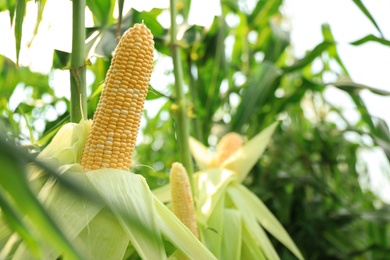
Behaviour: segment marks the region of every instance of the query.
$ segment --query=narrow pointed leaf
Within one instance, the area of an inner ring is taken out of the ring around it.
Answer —
[[[221,168],[230,170],[239,174],[239,181],[243,181],[246,177],[255,164],[259,159],[262,155],[270,140],[279,122],[275,122],[269,126],[246,143],[243,147],[238,150],[233,154],[223,163],[222,162]]]
[[[357,6],[365,15],[371,22],[375,27],[381,35],[383,38],[383,34],[375,20],[371,14],[365,6],[361,0],[353,0],[353,1]]]
[[[208,150],[208,148],[202,144],[202,143],[195,139],[191,137],[190,136],[189,143],[190,147],[190,151],[200,171],[207,169],[208,167],[212,162],[214,158],[214,153]]]
[[[256,220],[272,235],[284,245],[299,259],[303,259],[302,255],[289,235],[281,224],[272,213],[264,204],[260,199],[251,192],[243,185],[239,184],[240,185],[235,185],[235,187],[245,201],[249,209],[251,209],[251,214],[255,216]]]
[[[390,41],[386,39],[378,37],[372,34],[371,34],[353,42],[351,42],[351,44],[356,46],[364,44],[371,41],[374,42],[375,42],[388,46],[390,46]]]
[[[256,222],[256,219],[252,212],[252,208],[246,202],[245,197],[242,196],[241,191],[236,187],[239,185],[230,185],[227,190],[230,198],[233,202],[237,208],[242,214],[244,222],[245,228],[247,228],[254,239],[258,241],[259,245],[264,253],[265,256],[269,259],[279,259],[279,257],[273,246],[262,227]]]
[[[26,5],[26,1],[24,0],[16,0],[16,11],[14,29],[15,27],[15,33],[16,53],[16,57],[17,63],[18,65],[19,56],[21,45],[22,31],[22,27],[25,13]]]

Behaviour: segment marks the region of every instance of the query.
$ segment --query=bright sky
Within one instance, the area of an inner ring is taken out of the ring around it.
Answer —
[[[370,34],[379,35],[374,27],[355,5],[352,1],[330,0],[285,0],[282,11],[290,19],[291,39],[295,54],[299,57],[303,56],[305,52],[312,49],[322,41],[321,24],[329,23],[338,44],[338,49],[342,59],[350,73],[353,80],[359,83],[385,90],[390,91],[390,48],[376,43],[368,43],[358,47],[351,46],[349,43]],[[65,0],[48,0],[38,36],[34,39],[29,52],[25,46],[31,40],[34,22],[25,22],[20,64],[30,66],[32,70],[48,73],[51,66],[53,48],[65,51],[70,51],[71,45],[71,1]],[[382,191],[389,187],[389,176],[383,176],[384,172],[389,173],[390,168],[382,151],[378,149],[373,152],[362,152],[363,156],[369,162],[369,170],[373,189]],[[212,22],[213,16],[220,14],[219,0],[198,0],[192,2],[189,22],[207,26]],[[390,8],[390,0],[376,0],[374,1],[363,1],[379,25],[386,38],[390,40],[390,17],[387,12]],[[363,90],[362,95],[372,115],[385,119],[390,126],[390,97],[383,97]],[[7,12],[1,12],[0,17],[0,34],[8,41],[0,41],[0,53],[14,60],[15,56],[13,32],[10,27],[9,18]],[[354,115],[354,106],[346,94],[333,87],[326,91],[326,97],[335,104],[344,108],[346,114]],[[126,0],[126,9],[132,7],[149,10],[153,7],[168,8],[169,0],[146,0],[142,1]],[[68,83],[64,85],[59,83],[69,82],[69,76],[67,71],[56,71],[53,75],[52,85],[60,96],[70,96],[62,89],[68,89]],[[27,14],[26,21],[35,21],[36,7],[34,1],[28,1],[27,6]],[[154,73],[152,80],[160,81],[165,76],[164,83],[173,80],[162,73]],[[254,4],[255,0],[249,0],[245,3],[249,6]],[[91,25],[92,18],[87,15],[87,24]],[[390,194],[383,194],[387,198],[390,202]],[[163,15],[169,19],[168,11]],[[162,22],[169,26],[168,20]]]

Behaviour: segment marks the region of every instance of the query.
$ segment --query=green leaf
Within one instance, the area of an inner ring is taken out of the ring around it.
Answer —
[[[29,228],[27,227],[22,218],[22,217],[13,206],[11,202],[8,199],[5,193],[0,189],[0,205],[2,216],[6,222],[0,222],[0,228],[4,228],[6,225],[6,223],[22,238],[35,257],[39,257],[40,253],[38,244],[36,239]],[[3,230],[6,232],[1,232],[0,241],[2,240],[9,239],[13,232],[8,232],[7,230]],[[3,251],[0,252],[0,258],[4,257]],[[4,247],[0,242],[0,248],[4,248]]]
[[[232,119],[232,129],[235,131],[240,132],[244,127],[250,120],[251,116],[262,108],[269,98],[271,98],[279,84],[278,83],[281,75],[279,70],[270,62],[264,62],[259,65],[260,66],[256,66],[250,71],[253,76],[248,82],[248,86],[246,87],[245,92],[242,96],[242,100],[237,109],[236,113]]]
[[[74,241],[76,238],[84,228],[88,228],[90,221],[100,212],[103,207],[103,203],[97,203],[89,202],[84,196],[80,196],[60,182],[53,179],[49,179],[38,194],[39,199],[41,200],[45,208],[54,218],[56,223],[69,240]],[[80,165],[67,165],[58,170],[62,175],[72,180],[82,186],[86,190],[91,190],[92,186],[83,172]],[[60,256],[60,251],[54,250],[49,245],[47,241],[43,241],[44,248],[43,255],[43,259],[55,259]],[[20,259],[25,259],[30,255],[26,248],[22,245],[18,250],[16,254]],[[79,252],[89,252],[87,251],[81,251],[78,245]]]
[[[256,220],[272,235],[284,245],[299,259],[303,259],[302,255],[289,235],[284,228],[276,218],[260,199],[251,192],[244,186],[239,184],[240,185],[235,185],[235,187],[242,197],[246,204],[249,209],[251,209],[251,214],[255,216]]]
[[[223,192],[222,197],[218,201],[218,203],[214,206],[212,211],[205,225],[200,225],[200,237],[203,244],[214,254],[217,259],[221,259],[222,234],[226,226],[224,222],[224,213],[223,215],[224,209],[225,200],[224,198],[225,192]],[[200,191],[205,193],[205,190]],[[225,189],[222,190],[225,191]]]
[[[286,66],[282,68],[284,72],[291,72],[302,68],[310,64],[314,59],[318,57],[326,50],[330,47],[334,45],[334,43],[332,42],[324,41],[318,45],[303,58],[297,61],[292,65],[290,66]]]
[[[147,184],[142,176],[133,174],[129,172],[116,169],[101,169],[87,172],[86,175],[100,195],[113,212],[123,227],[129,237],[131,242],[139,254],[143,259],[166,259],[166,255],[163,246],[159,224],[155,207],[154,198]]]
[[[114,8],[113,7],[115,1],[108,0],[87,0],[86,3],[88,7],[91,11],[93,15],[96,22],[97,22],[98,26],[104,27],[109,22],[109,18],[111,14],[110,10]]]
[[[206,170],[213,160],[215,156],[213,152],[212,152],[205,146],[200,142],[192,137],[190,137],[189,140],[190,151],[194,159],[199,170]]]
[[[169,98],[167,96],[156,90],[151,86],[149,84],[146,100],[153,100],[163,97]]]
[[[106,209],[99,212],[88,224],[79,235],[75,241],[78,246],[82,252],[87,252],[88,256],[88,259],[99,259],[103,260],[108,259],[123,259],[127,247],[129,243],[129,238],[122,226],[111,212]]]
[[[375,42],[388,46],[390,46],[390,41],[383,38],[378,37],[374,35],[371,34],[353,42],[351,42],[351,44],[356,46],[364,44],[371,41],[371,42]]]
[[[204,259],[217,259],[213,255],[192,233],[164,204],[157,199],[155,199],[155,203],[157,212],[159,216],[160,227],[163,234],[171,243],[175,245],[177,249],[186,254],[189,258]]]
[[[16,0],[16,6],[15,25],[15,29],[14,34],[15,32],[16,53],[17,64],[18,64],[19,56],[21,45],[22,31],[22,27],[25,13],[26,5],[26,1],[24,0]]]
[[[203,225],[207,225],[207,220],[214,210],[217,204],[218,205],[225,194],[227,186],[233,181],[237,180],[237,173],[224,169],[220,169],[215,168],[200,172],[194,175],[194,182],[197,183],[197,190],[194,191],[197,197],[197,221]]]
[[[364,89],[371,91],[371,92],[379,95],[388,96],[390,95],[390,92],[385,90],[378,89],[362,84],[360,84],[356,83],[349,79],[345,79],[347,80],[340,80],[336,82],[330,83],[329,84],[341,89],[347,92],[355,92],[357,93]]]
[[[63,234],[60,229],[35,197],[28,185],[23,166],[23,162],[18,158],[19,154],[12,146],[0,139],[0,163],[2,166],[3,171],[0,175],[0,184],[2,188],[12,199],[12,203],[17,211],[26,216],[36,230],[40,230],[42,235],[52,246],[65,255],[76,259],[80,259],[80,255],[69,241]]]
[[[222,163],[220,167],[234,172],[238,175],[240,183],[245,179],[255,164],[260,158],[265,150],[279,122],[275,122],[262,131],[250,140],[242,147],[235,152],[227,159]]]
[[[230,198],[233,202],[235,206],[241,213],[243,217],[244,224],[246,229],[248,229],[250,235],[256,240],[263,252],[267,259],[279,259],[279,257],[273,246],[262,227],[256,222],[256,217],[253,213],[253,209],[251,205],[246,202],[246,196],[237,188],[239,184],[235,185],[230,185],[227,190]]]
[[[230,259],[234,260],[245,259],[241,257],[242,234],[242,217],[240,212],[236,209],[223,209],[223,224],[225,228],[223,230],[222,236],[221,259]]]
[[[53,61],[53,65],[52,63],[53,68],[60,69],[62,69],[69,68],[70,64],[70,53],[58,50],[54,50]]]
[[[152,190],[153,193],[161,202],[166,203],[171,201],[171,195],[170,188],[170,184],[166,184],[166,185],[160,187]]]
[[[357,6],[365,15],[371,22],[375,27],[381,35],[383,38],[383,34],[375,20],[363,3],[361,0],[353,0],[353,1]]]

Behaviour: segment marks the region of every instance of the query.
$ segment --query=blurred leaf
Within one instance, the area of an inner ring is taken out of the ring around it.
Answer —
[[[64,124],[69,122],[70,121],[70,117],[69,113],[64,113],[64,114],[58,117],[55,121],[46,123],[45,128],[42,135],[39,140],[38,140],[34,143],[39,146],[43,146],[47,144],[58,131]]]
[[[182,34],[182,38],[177,40],[179,40],[179,45],[184,48],[186,48],[190,47],[195,44],[195,42],[199,41],[201,36],[200,35],[200,27],[195,25],[189,26],[190,27],[186,26],[183,25],[180,29],[179,27],[179,33],[181,30],[185,30],[184,34]]]
[[[303,58],[297,61],[292,65],[290,66],[286,66],[282,68],[284,72],[291,72],[302,68],[306,66],[311,63],[314,59],[321,55],[322,53],[330,47],[334,45],[334,43],[326,41],[324,41],[318,45]]]
[[[371,22],[375,27],[381,35],[383,38],[383,34],[375,20],[371,14],[365,6],[361,0],[353,0],[353,1],[357,6],[365,15]]]
[[[252,214],[254,214],[258,222],[272,235],[279,241],[289,249],[299,259],[304,259],[301,253],[294,243],[292,239],[281,224],[269,210],[261,200],[248,190],[244,185],[238,185],[234,187],[240,191],[241,195],[246,202],[249,208],[252,209]]]
[[[371,91],[371,92],[379,95],[388,96],[390,95],[390,92],[389,92],[385,90],[378,89],[361,84],[356,83],[351,80],[340,80],[329,84],[348,92],[355,92],[357,93],[364,89]]]
[[[148,89],[148,93],[146,99],[147,100],[153,100],[163,97],[169,98],[167,96],[156,90],[151,86],[149,85]]]
[[[371,41],[374,42],[375,42],[388,46],[390,46],[390,41],[383,38],[378,37],[374,35],[371,34],[353,42],[351,42],[351,44],[356,46],[364,44]]]
[[[69,67],[70,63],[70,53],[61,51],[59,50],[54,50],[53,61],[53,68],[60,69],[64,69]]]
[[[255,8],[251,14],[249,15],[248,20],[249,27],[254,28],[263,28],[268,22],[271,16],[275,14],[279,9],[279,7],[282,3],[284,1],[280,0],[276,0],[274,1],[258,1]]]
[[[228,259],[237,260],[242,259],[241,253],[242,237],[242,232],[243,226],[242,221],[242,217],[240,213],[237,209],[226,209],[226,207],[223,211],[223,216],[222,218],[226,227],[230,227],[224,229],[222,235],[221,258],[219,259]]]
[[[281,29],[281,28],[271,21],[270,22],[270,26],[272,34],[271,35],[267,50],[265,51],[265,55],[264,60],[275,62],[276,62],[289,44],[290,42],[289,33]]]
[[[43,13],[47,0],[36,0],[37,3],[38,1],[38,9],[37,18],[34,30],[34,38],[36,34],[37,34],[40,23],[41,22]]]
[[[58,227],[32,193],[28,185],[23,166],[26,163],[20,160],[18,151],[12,146],[1,138],[0,139],[0,162],[3,168],[3,172],[0,176],[0,184],[4,190],[10,197],[15,208],[17,210],[22,214],[27,216],[37,230],[38,229],[47,240],[51,244],[58,250],[64,252],[65,255],[76,259],[80,259],[79,254],[64,235],[63,235]]]
[[[348,71],[341,59],[338,53],[336,46],[336,44],[330,46],[328,50],[329,55],[336,60],[343,70],[343,72],[347,75],[348,75]],[[335,42],[335,40],[329,24],[323,24],[322,27],[322,33],[325,41],[330,42]]]
[[[24,0],[16,0],[16,7],[15,22],[14,27],[15,25],[15,34],[16,52],[17,64],[18,64],[20,48],[21,48],[22,29],[25,12],[26,6],[26,1]]]
[[[111,13],[111,11],[115,2],[116,1],[108,0],[87,0],[86,3],[88,7],[91,11],[93,15],[94,19],[98,25],[99,26],[104,27],[109,21]]]
[[[278,80],[280,76],[280,71],[274,67],[271,63],[265,62],[253,68],[251,73],[253,76],[248,81],[248,85],[245,90],[245,92],[242,96],[241,102],[237,108],[237,112],[232,119],[232,130],[240,132],[245,124],[249,123],[251,117],[255,111],[259,111],[267,100],[273,94],[276,89],[278,85]]]
[[[0,205],[2,216],[10,227],[17,232],[19,236],[23,239],[27,246],[28,246],[35,257],[39,257],[40,253],[36,238],[28,228],[24,222],[22,217],[13,206],[11,202],[8,200],[7,196],[1,188],[0,191]],[[0,258],[3,253],[0,249]],[[10,236],[4,238],[8,239]]]

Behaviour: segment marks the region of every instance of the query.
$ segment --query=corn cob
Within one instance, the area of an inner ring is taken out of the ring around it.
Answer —
[[[191,232],[198,238],[199,238],[197,225],[194,206],[190,184],[187,173],[184,167],[181,163],[173,163],[170,173],[170,184],[172,203],[172,210],[175,215],[181,220],[184,225],[188,227]]]
[[[153,36],[148,28],[143,24],[136,24],[124,34],[115,50],[111,65],[107,73],[104,87],[94,117],[92,126],[81,159],[81,164],[85,171],[106,168],[113,168],[125,170],[129,170],[140,123],[141,116],[153,67],[153,57],[154,45]]]
[[[219,166],[235,152],[243,145],[243,140],[242,136],[237,133],[233,132],[230,132],[223,136],[219,142],[218,143],[216,149],[216,157],[215,162],[217,167]]]

